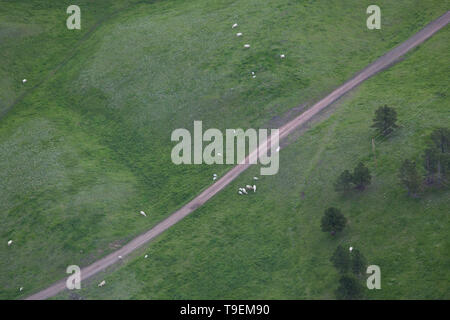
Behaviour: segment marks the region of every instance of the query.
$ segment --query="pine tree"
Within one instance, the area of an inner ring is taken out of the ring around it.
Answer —
[[[430,137],[433,142],[434,142],[435,146],[439,149],[441,153],[450,153],[450,129],[446,128],[437,128],[431,133]]]
[[[354,170],[353,174],[352,175],[352,180],[353,182],[359,190],[364,190],[371,182],[371,177],[369,169],[361,162],[360,162]]]
[[[416,196],[421,190],[422,183],[422,179],[417,171],[415,162],[410,160],[406,159],[400,168],[399,175],[402,184],[406,187],[408,191],[408,195]]]
[[[336,295],[338,299],[343,300],[353,300],[362,299],[364,296],[363,286],[360,284],[359,280],[352,276],[348,275],[343,275],[339,281],[339,286],[336,291]]]
[[[353,250],[350,255],[351,255],[351,266],[352,272],[356,275],[360,275],[365,273],[367,265],[367,262],[365,258],[361,252],[357,249],[353,249]]]
[[[447,128],[437,128],[431,133],[430,138],[430,146],[425,150],[423,158],[424,158],[424,166],[427,173],[427,183],[432,184],[435,177],[440,184],[445,180],[447,176],[450,171],[450,130]]]
[[[336,269],[343,274],[347,273],[350,269],[351,265],[350,255],[348,250],[346,250],[340,245],[339,245],[330,259]]]
[[[352,185],[352,176],[349,170],[344,170],[338,178],[334,185],[336,191],[339,192],[347,192],[351,189]]]
[[[327,232],[332,232],[332,234],[334,234],[343,230],[345,226],[347,221],[346,219],[339,209],[333,207],[329,207],[331,208],[326,209],[322,218],[321,223],[321,227],[322,231]]]
[[[377,109],[375,113],[375,118],[373,119],[373,123],[372,127],[376,128],[379,133],[385,136],[391,133],[394,129],[398,127],[396,123],[397,119],[397,114],[395,109],[391,108],[386,105]]]

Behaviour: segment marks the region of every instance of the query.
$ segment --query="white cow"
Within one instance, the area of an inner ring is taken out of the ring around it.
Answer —
[[[242,36],[242,33],[237,33],[236,36],[238,37]]]
[[[13,242],[13,240],[10,240],[7,242],[8,246],[10,246]]]
[[[244,44],[244,48],[250,48],[250,44]]]
[[[256,185],[253,185],[253,191],[256,192]]]
[[[140,211],[140,214],[146,217],[147,216],[145,212],[144,211]]]
[[[232,28],[234,28],[238,26],[238,24],[236,23],[234,24],[233,24]]]
[[[105,285],[106,283],[106,281],[104,280],[102,281],[98,284],[98,287],[101,287]]]

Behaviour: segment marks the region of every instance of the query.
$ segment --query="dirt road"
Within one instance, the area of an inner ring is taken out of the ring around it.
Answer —
[[[280,128],[280,139],[284,138],[294,131],[336,100],[363,82],[383,69],[390,66],[406,53],[426,40],[449,23],[450,19],[450,10],[448,12],[428,25],[423,29],[410,38],[381,57],[364,69],[358,74],[328,95],[299,116]],[[250,164],[241,164],[237,165],[215,183],[203,191],[198,196],[151,229],[143,234],[137,237],[120,249],[110,254],[81,270],[82,280],[90,277],[119,261],[118,255],[124,257],[136,249],[147,243],[194,211],[219,192],[250,166]],[[46,299],[55,295],[64,290],[66,287],[64,279],[39,292],[28,297],[29,300]],[[264,152],[266,146],[264,145],[253,152],[246,158],[247,162],[257,156],[257,152]]]

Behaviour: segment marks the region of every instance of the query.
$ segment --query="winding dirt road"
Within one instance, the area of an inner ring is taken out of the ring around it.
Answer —
[[[249,155],[242,163],[235,166],[216,182],[202,192],[191,201],[172,214],[167,218],[148,231],[137,237],[125,245],[120,249],[106,256],[81,270],[82,280],[86,279],[107,268],[120,260],[118,256],[124,257],[133,251],[147,243],[194,211],[219,192],[250,166],[251,160],[254,160],[258,153],[264,152],[267,147],[265,143]],[[450,10],[442,16],[429,24],[424,28],[413,36],[378,59],[317,103],[297,117],[279,129],[279,134],[280,140],[284,138],[304,124],[314,116],[345,94],[373,75],[397,62],[400,57],[426,40],[449,23],[450,19]],[[54,296],[66,288],[66,278],[47,288],[28,297],[27,300],[32,300],[45,299]]]

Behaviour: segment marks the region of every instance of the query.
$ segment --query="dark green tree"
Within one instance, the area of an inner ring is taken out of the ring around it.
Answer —
[[[408,195],[416,196],[421,191],[422,183],[422,179],[417,171],[415,162],[410,160],[406,159],[400,168],[399,173],[399,178],[408,191]]]
[[[337,232],[339,232],[343,230],[346,224],[347,220],[338,208],[331,207],[327,209],[326,209],[322,218],[321,223],[321,227],[322,231],[326,232],[330,232],[333,234]]]
[[[437,128],[431,133],[430,137],[437,149],[439,149],[441,153],[450,153],[450,129],[448,128]]]
[[[352,272],[356,275],[360,275],[366,273],[367,261],[361,252],[357,249],[353,249],[353,250],[350,255],[351,255],[351,268]]]
[[[342,172],[336,181],[334,185],[336,191],[339,192],[348,192],[352,187],[352,176],[348,169]]]
[[[423,157],[424,161],[423,160],[424,167],[426,171],[426,180],[427,184],[431,184],[434,182],[435,174],[437,173],[438,169],[438,160],[439,156],[437,150],[434,148],[429,148],[425,149]]]
[[[343,275],[340,279],[338,288],[336,291],[336,297],[340,300],[353,300],[362,299],[364,296],[364,288],[357,278],[353,276],[347,275]]]
[[[378,108],[375,113],[375,118],[373,119],[373,123],[372,127],[377,129],[378,133],[385,136],[391,133],[394,129],[398,127],[396,123],[397,119],[397,114],[395,109],[391,108],[386,105]]]
[[[331,258],[330,259],[336,269],[343,274],[347,273],[350,269],[351,265],[351,261],[349,251],[344,249],[340,244],[336,249]]]
[[[354,184],[355,184],[357,189],[362,190],[364,190],[371,182],[371,175],[369,170],[361,161],[356,167],[352,175],[352,180]]]
[[[424,155],[424,167],[426,171],[427,179],[427,183],[432,184],[436,179],[438,183],[442,183],[447,177],[450,171],[450,130],[446,128],[437,128],[431,133],[430,138],[430,146],[425,150]]]

